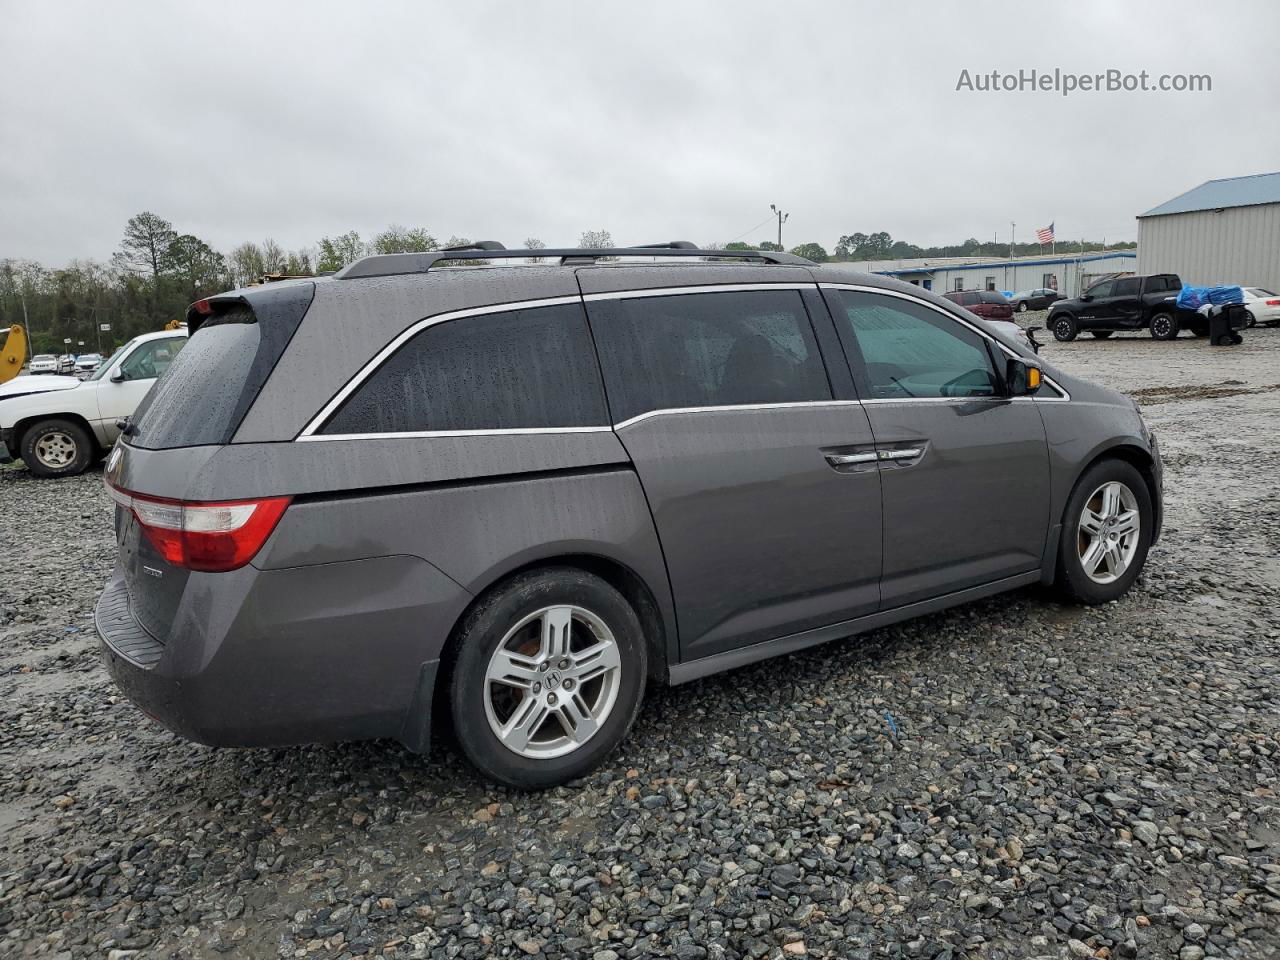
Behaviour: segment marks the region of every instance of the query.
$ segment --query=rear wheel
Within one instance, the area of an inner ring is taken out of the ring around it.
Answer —
[[[572,568],[554,568],[518,576],[481,601],[466,617],[457,633],[458,651],[449,685],[451,714],[458,742],[469,759],[486,777],[517,788],[542,789],[579,777],[594,768],[622,741],[638,713],[646,677],[646,646],[638,616],[621,594],[597,576]]]
[[[48,478],[77,475],[84,472],[93,461],[96,448],[87,431],[80,425],[73,421],[62,419],[50,419],[38,423],[24,431],[20,446],[21,457],[35,476]]]
[[[1257,322],[1256,316],[1250,311],[1246,311],[1247,318],[1246,323],[1246,328],[1252,328],[1256,326]]]
[[[1095,464],[1081,477],[1067,504],[1059,548],[1058,588],[1067,598],[1086,604],[1098,604],[1117,599],[1129,590],[1145,563],[1154,527],[1154,514],[1150,493],[1143,478],[1136,468],[1124,461],[1108,459]]]
[[[1178,336],[1178,323],[1171,313],[1163,312],[1155,314],[1151,319],[1149,325],[1151,336],[1158,340],[1172,340]]]
[[[1078,327],[1074,318],[1066,314],[1060,314],[1051,320],[1049,325],[1056,340],[1063,342],[1073,341],[1078,335]]]
[[[1029,308],[1027,301],[1020,301],[1017,308],[1019,312],[1027,312]]]
[[[1092,336],[1097,339],[1105,339],[1111,337],[1114,331],[1091,331]]]

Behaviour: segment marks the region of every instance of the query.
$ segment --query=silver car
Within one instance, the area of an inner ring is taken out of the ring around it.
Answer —
[[[1132,400],[1049,367],[1027,346],[932,293],[894,280],[772,253],[698,250],[682,243],[624,250],[537,250],[541,264],[503,265],[534,253],[486,244],[462,250],[367,257],[329,277],[256,286],[197,302],[188,313],[190,342],[143,402],[108,459],[105,479],[115,503],[119,559],[95,613],[106,661],[122,690],[182,737],[217,745],[258,745],[389,736],[420,752],[429,744],[433,714],[446,719],[463,751],[488,778],[529,789],[565,782],[600,764],[633,724],[648,682],[676,684],[1026,585],[1054,584],[1065,599],[1096,604],[1121,597],[1137,578],[1161,524],[1161,461],[1155,440]]]

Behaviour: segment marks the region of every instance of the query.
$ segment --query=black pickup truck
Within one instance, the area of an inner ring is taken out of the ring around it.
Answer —
[[[1148,329],[1155,340],[1170,340],[1176,338],[1180,328],[1191,329],[1200,335],[1199,327],[1203,319],[1194,313],[1176,308],[1176,301],[1182,286],[1180,278],[1172,273],[1146,276],[1126,276],[1105,280],[1091,286],[1078,298],[1062,300],[1053,303],[1047,325],[1058,341],[1071,341],[1084,331],[1102,340],[1115,332]]]

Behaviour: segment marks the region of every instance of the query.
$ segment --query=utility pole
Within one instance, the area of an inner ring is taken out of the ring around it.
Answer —
[[[789,217],[789,213],[785,213],[774,204],[770,203],[770,208],[777,217],[778,224],[777,241],[779,248],[782,248],[782,225]]]
[[[1014,234],[1016,223],[1011,222],[1011,230],[1010,253],[1009,258],[1012,262],[1014,258]]]

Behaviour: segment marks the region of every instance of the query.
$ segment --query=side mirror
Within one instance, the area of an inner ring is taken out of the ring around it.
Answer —
[[[125,381],[122,371],[118,369],[109,378],[111,383],[121,383]]]
[[[1088,302],[1093,300],[1093,295],[1086,293],[1081,295],[1079,299],[1084,302]]]
[[[1028,396],[1037,392],[1041,385],[1042,375],[1040,368],[1019,358],[1009,358],[1006,365],[1006,373],[1005,380],[1010,397]]]

